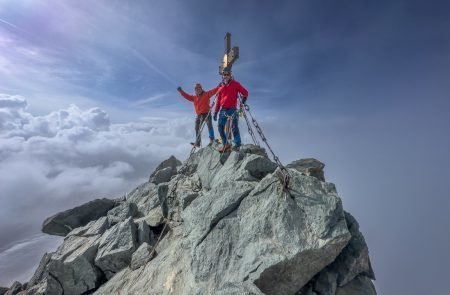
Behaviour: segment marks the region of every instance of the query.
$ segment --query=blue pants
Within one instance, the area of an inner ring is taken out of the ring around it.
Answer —
[[[238,114],[235,108],[232,108],[228,109],[222,109],[219,114],[218,124],[218,128],[222,141],[223,144],[229,144],[227,141],[227,137],[225,133],[225,127],[228,117],[231,116],[232,118],[232,131],[234,139],[235,146],[239,147],[241,144],[241,139],[238,124]]]

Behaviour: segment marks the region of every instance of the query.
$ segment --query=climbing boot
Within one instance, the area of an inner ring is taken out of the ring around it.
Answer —
[[[223,152],[231,150],[231,145],[227,144],[225,145],[218,150],[220,153],[224,153]]]

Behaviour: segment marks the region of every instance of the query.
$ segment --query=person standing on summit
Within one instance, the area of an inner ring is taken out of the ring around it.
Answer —
[[[225,133],[225,127],[228,117],[232,117],[232,131],[235,145],[233,149],[239,150],[241,143],[241,139],[238,124],[237,102],[239,93],[242,95],[242,101],[245,105],[248,95],[248,91],[238,82],[233,79],[231,75],[231,70],[225,68],[222,73],[223,80],[223,84],[218,92],[214,116],[214,120],[217,121],[217,116],[219,113],[218,129],[224,146],[218,151],[223,152],[231,149],[231,144],[227,142],[227,137]]]
[[[211,116],[210,111],[210,98],[215,95],[218,90],[220,85],[208,91],[204,91],[200,83],[196,83],[194,88],[195,92],[195,95],[190,95],[184,91],[181,87],[176,88],[184,98],[194,103],[194,107],[197,115],[195,125],[196,138],[195,142],[191,142],[191,144],[197,146],[195,147],[200,147],[201,141],[200,127],[206,119],[209,132],[210,143],[213,143],[214,139],[214,130],[212,124]]]

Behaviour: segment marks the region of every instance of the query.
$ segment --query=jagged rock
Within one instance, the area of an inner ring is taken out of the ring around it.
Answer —
[[[200,161],[197,166],[197,173],[200,179],[203,188],[209,189],[220,184],[221,181],[225,180],[258,181],[268,174],[274,172],[277,166],[266,157],[258,155],[242,152],[244,151],[233,151],[225,156],[220,154],[216,149],[205,149],[202,154],[204,160]]]
[[[23,289],[23,287],[21,283],[17,281],[15,281],[8,290],[5,294],[6,295],[15,295],[22,291]]]
[[[216,225],[219,221],[237,208],[242,200],[247,196],[254,187],[254,184],[246,182],[225,181],[219,186],[214,188],[201,197],[196,199],[186,210],[182,212],[182,216],[184,224],[185,235],[188,235],[193,244],[196,245],[200,244],[203,240]]]
[[[193,258],[192,267],[197,280],[223,281],[234,282],[241,280],[254,282],[264,294],[293,294],[305,284],[319,271],[335,259],[350,238],[344,219],[341,203],[335,192],[315,179],[306,177],[295,171],[290,171],[293,177],[291,181],[293,199],[281,198],[281,185],[277,176],[269,175],[260,182],[242,202],[236,212],[221,220],[216,226],[217,230],[211,232],[197,248]],[[204,253],[221,253],[220,258],[212,255],[204,255]]]
[[[173,174],[174,176],[173,170],[171,167],[167,167],[157,171],[150,181],[155,184],[159,184],[165,182],[169,182],[172,176]]]
[[[42,231],[47,234],[54,235],[64,236],[74,229],[85,225],[94,220],[106,215],[108,211],[112,209],[117,204],[112,200],[107,199],[97,199],[89,202],[77,207],[58,213],[53,216],[46,219],[43,224]]]
[[[37,269],[36,270],[33,276],[28,283],[28,288],[29,288],[37,284],[44,278],[46,267],[48,264],[50,260],[53,253],[45,253],[42,258]]]
[[[89,237],[93,236],[102,235],[110,226],[108,220],[109,219],[105,216],[97,220],[92,221],[86,225],[87,226],[77,228],[73,230],[69,233],[67,234],[66,238],[70,236]]]
[[[322,181],[325,181],[324,175],[324,171],[323,170],[325,166],[323,163],[315,159],[311,158],[307,159],[302,159],[294,161],[286,166],[288,168],[292,168],[308,176],[312,176]]]
[[[153,251],[153,247],[148,244],[145,242],[133,253],[130,266],[131,270],[135,270],[146,264],[155,256],[155,252]]]
[[[155,208],[159,206],[158,191],[158,185],[151,183],[147,182],[140,185],[127,195],[127,202],[136,204],[138,211],[137,216],[142,217],[147,215]]]
[[[362,234],[359,230],[359,226],[357,222],[351,214],[347,212],[344,212],[347,225],[352,237],[347,245],[338,256],[333,263],[323,270],[310,282],[319,294],[335,294],[338,287],[342,287],[359,275],[363,275],[371,279],[375,279],[375,276],[371,266],[368,252],[368,248]]]
[[[245,153],[257,155],[262,156],[268,158],[268,156],[264,148],[251,144],[245,144],[247,145],[242,145],[240,149],[240,152]]]
[[[363,236],[359,229],[359,225],[355,218],[350,213],[346,212],[345,213],[346,222],[352,237],[349,243],[333,264],[332,269],[337,272],[338,276],[337,278],[338,286],[342,286],[354,279],[357,275],[362,274],[374,280],[375,280],[375,276],[371,264],[367,245]]]
[[[314,283],[314,288],[319,294],[328,295],[333,295],[336,293],[337,285],[337,273],[332,271],[324,270],[326,271],[321,271],[316,280]]]
[[[95,265],[103,271],[108,279],[112,277],[117,272],[126,267],[130,264],[132,254],[136,248],[136,226],[131,217],[126,220],[117,224],[106,231],[102,236],[99,242],[98,252],[95,258]]]
[[[292,177],[290,183],[290,196],[283,194],[280,169],[269,160],[264,150],[248,144],[239,151],[228,152],[221,155],[211,146],[198,150],[185,166],[187,170],[171,176],[167,182],[142,184],[128,194],[126,200],[117,211],[121,213],[136,204],[137,214],[123,214],[129,218],[104,231],[105,217],[84,227],[73,230],[64,241],[66,257],[59,259],[67,264],[64,269],[45,272],[38,284],[29,288],[42,291],[55,274],[53,285],[61,283],[64,288],[64,294],[80,294],[85,293],[104,294],[222,294],[280,294],[313,295],[338,294],[343,295],[366,294],[376,294],[369,276],[373,275],[365,244],[355,222],[349,214],[344,213],[340,199],[333,184],[325,182],[323,178],[323,166],[311,159],[296,161],[288,168]],[[93,266],[102,276],[91,275],[95,283],[77,292],[67,291],[68,283],[60,278],[67,272],[77,273],[67,259],[70,255],[80,265],[82,270]],[[162,163],[151,176],[152,178],[162,169],[180,166],[175,160],[175,165]],[[54,287],[56,291],[36,294],[63,294]],[[97,252],[88,258],[91,248]],[[51,257],[48,268],[55,263]],[[78,239],[86,239],[82,244]]]
[[[372,281],[371,279],[363,275],[359,275],[351,281],[342,287],[338,287],[336,293],[336,295],[376,295],[376,291]]]
[[[102,276],[102,274],[94,264],[94,260],[99,243],[100,236],[83,237],[71,236],[66,238],[63,243],[51,257],[48,266],[48,274],[59,283],[64,291],[65,294],[80,294],[96,288]]]
[[[110,210],[107,214],[108,220],[110,225],[113,225],[126,220],[127,218],[136,216],[138,212],[138,209],[136,204],[131,202],[125,202],[114,208]]]
[[[168,182],[169,181],[171,176],[177,174],[177,166],[181,165],[182,163],[173,156],[171,156],[171,157],[159,164],[155,171],[150,175],[149,182],[157,184],[164,182]]]
[[[39,284],[33,286],[28,288],[28,289],[17,294],[19,295],[61,295],[65,294],[60,283],[50,275],[47,273],[45,277],[41,280]],[[69,294],[73,294],[71,293],[66,293]]]
[[[152,227],[157,227],[164,223],[164,219],[161,208],[158,206],[150,211],[148,215],[144,217],[144,219],[149,226]]]
[[[4,287],[0,287],[0,295],[4,295],[9,289],[10,288]]]
[[[137,227],[137,245],[141,245],[143,243],[152,244],[154,239],[153,232],[151,231],[149,226],[145,220],[146,219],[143,219],[135,221],[135,223]]]
[[[181,206],[183,210],[191,204],[193,200],[194,200],[200,195],[196,192],[191,192],[193,193],[186,193],[179,196],[181,204]]]

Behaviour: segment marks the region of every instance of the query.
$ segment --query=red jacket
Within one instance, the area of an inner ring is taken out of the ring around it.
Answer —
[[[215,109],[216,114],[220,108],[236,108],[237,106],[238,93],[241,93],[243,97],[248,97],[248,92],[238,81],[232,80],[227,84],[222,85],[218,92],[217,99],[217,103]]]
[[[210,109],[210,98],[216,93],[219,88],[219,86],[211,90],[202,92],[200,95],[190,95],[181,89],[180,92],[183,97],[188,100],[193,102],[194,103],[194,107],[197,115],[208,113]]]

